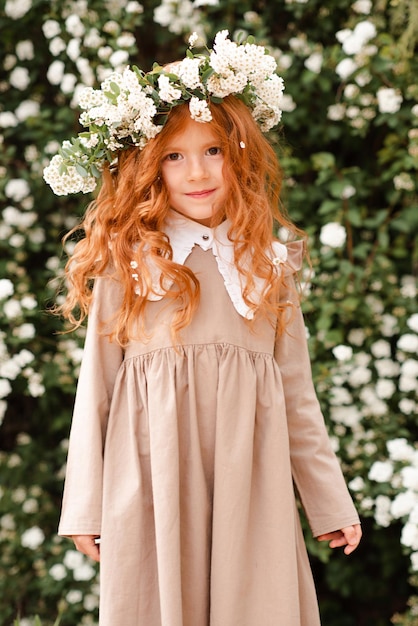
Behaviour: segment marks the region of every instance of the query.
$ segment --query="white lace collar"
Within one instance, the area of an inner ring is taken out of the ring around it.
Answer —
[[[245,302],[242,296],[242,277],[234,264],[234,245],[228,238],[229,220],[225,221],[215,228],[211,228],[189,219],[174,211],[170,211],[165,222],[164,231],[169,238],[173,253],[173,262],[183,265],[195,246],[199,246],[206,251],[211,249],[216,259],[219,272],[223,278],[226,289],[235,308],[239,314],[248,319],[253,319],[254,313]],[[278,242],[272,242],[273,253],[267,253],[278,272],[282,271],[282,266],[285,265],[292,271],[299,269],[302,252],[303,242],[292,242],[293,250],[298,258],[296,264],[289,262],[288,246]],[[167,280],[163,280],[163,290],[160,285],[161,274],[157,267],[148,260],[148,266],[151,273],[154,293],[149,294],[149,300],[160,300],[164,295],[164,290],[171,288],[172,282]],[[260,300],[265,280],[255,277],[255,289],[250,298],[256,305]]]

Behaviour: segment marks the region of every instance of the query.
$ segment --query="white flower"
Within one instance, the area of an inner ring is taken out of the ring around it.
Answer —
[[[418,571],[418,552],[414,552],[410,555],[411,563],[411,567],[414,572],[417,571]]]
[[[358,66],[354,60],[350,58],[345,58],[337,64],[335,70],[337,74],[342,80],[346,80],[350,76],[358,69]]]
[[[76,13],[72,13],[66,18],[65,22],[65,26],[68,33],[75,37],[82,37],[85,32],[85,28],[80,18]]]
[[[346,110],[344,105],[339,103],[339,104],[330,105],[327,110],[327,115],[330,120],[335,121],[339,121],[343,119],[344,119],[345,114],[345,110]]]
[[[59,22],[55,20],[49,19],[47,20],[46,20],[42,26],[42,28],[44,35],[47,39],[51,39],[56,36],[60,34],[61,30],[61,28]]]
[[[196,97],[192,97],[189,103],[190,116],[194,120],[198,122],[209,122],[212,120],[212,116],[206,100],[200,100]]]
[[[354,30],[344,37],[342,44],[343,51],[347,54],[351,55],[359,53],[368,41],[376,36],[376,28],[372,22],[367,20],[358,23],[355,27]]]
[[[332,248],[338,248],[343,246],[346,240],[346,229],[340,224],[336,222],[330,222],[322,227],[319,238],[321,243]]]
[[[356,406],[332,406],[330,411],[332,420],[337,423],[342,424],[350,428],[354,428],[361,422],[362,416],[358,410]]]
[[[369,471],[368,475],[369,479],[379,483],[383,483],[388,482],[392,478],[393,472],[393,464],[389,461],[375,461]]]
[[[350,346],[342,345],[338,345],[332,349],[333,354],[338,361],[346,361],[351,359],[353,355],[353,350]]]
[[[90,580],[95,576],[96,572],[94,568],[88,563],[84,562],[83,564],[77,567],[73,571],[73,576],[75,580],[80,581],[86,581]]]
[[[139,14],[143,13],[144,9],[144,8],[140,3],[135,0],[132,0],[127,3],[125,10],[128,13],[135,13]]]
[[[397,348],[405,352],[417,353],[418,349],[418,336],[411,334],[403,334],[399,339],[397,343]]]
[[[32,0],[7,0],[4,7],[4,11],[7,16],[15,20],[17,20],[24,16],[32,7]]]
[[[318,52],[313,52],[304,62],[305,67],[312,72],[318,74],[320,73],[322,67],[323,57],[322,53]]]
[[[31,117],[35,117],[39,116],[40,106],[39,102],[32,100],[26,100],[21,102],[15,110],[15,114],[18,120],[22,122]]]
[[[400,472],[402,479],[403,486],[408,489],[418,492],[418,467],[408,466],[401,468]],[[417,505],[418,503],[418,493],[416,496]]]
[[[39,527],[35,526],[30,528],[23,533],[21,537],[21,542],[22,546],[35,550],[44,542],[45,536],[42,530]]]
[[[12,389],[9,381],[5,379],[0,379],[0,398],[4,398],[8,396],[11,393]]]
[[[65,597],[68,603],[70,604],[74,604],[78,603],[82,601],[83,595],[81,591],[77,589],[73,589],[68,592]]]
[[[356,0],[352,5],[351,7],[355,12],[365,14],[370,14],[370,13],[372,6],[372,0]]]
[[[374,362],[374,365],[378,373],[379,377],[384,378],[389,378],[398,376],[400,371],[400,366],[398,362],[393,361],[390,359],[379,359]]]
[[[21,339],[30,339],[34,337],[36,331],[34,325],[30,323],[25,323],[20,326],[14,329],[14,333],[13,334]]]
[[[56,195],[66,195],[70,193],[77,193],[79,192],[88,193],[92,191],[96,188],[97,183],[95,178],[91,176],[84,177],[79,174],[74,166],[69,166],[66,173],[63,174],[59,171],[64,159],[59,155],[55,155],[52,159],[49,165],[45,169],[43,175],[45,181],[49,184]]]
[[[116,68],[124,65],[127,63],[129,58],[129,54],[127,50],[116,50],[109,58],[109,62],[112,66]]]
[[[117,38],[116,42],[117,46],[121,48],[129,48],[135,45],[135,38],[133,34],[129,32],[124,32]]]
[[[28,87],[30,83],[30,79],[29,70],[25,67],[17,67],[12,70],[9,76],[9,81],[12,87],[22,91]]]
[[[83,554],[75,550],[70,549],[64,554],[63,562],[66,568],[73,570],[77,568],[82,566],[84,562],[84,558]]]
[[[395,461],[410,461],[413,457],[414,453],[414,449],[408,442],[405,438],[398,438],[387,441],[386,446],[388,450],[390,458]]]
[[[352,480],[348,483],[349,488],[353,491],[361,491],[364,489],[365,483],[362,477],[358,476]]]
[[[55,563],[49,570],[49,574],[55,581],[59,581],[64,579],[67,575],[67,571],[64,565],[60,563]]]
[[[192,48],[194,47],[199,38],[199,37],[196,32],[193,32],[188,41],[189,47]]]
[[[27,181],[23,179],[10,179],[7,183],[5,187],[5,195],[16,202],[20,202],[30,194],[30,189],[29,185]]]
[[[391,501],[389,497],[381,495],[376,497],[375,504],[375,519],[378,524],[383,527],[388,527],[392,521],[392,517],[390,513]]]
[[[404,526],[401,533],[401,544],[408,547],[412,548],[414,550],[418,550],[418,528],[417,524],[414,524],[408,521]]]
[[[158,79],[159,92],[160,98],[164,101],[168,103],[172,103],[172,102],[181,98],[182,93],[180,89],[176,89],[172,84],[167,76],[160,75]]]
[[[348,199],[356,194],[356,188],[352,185],[347,185],[342,189],[341,196],[344,199]]]
[[[399,190],[413,191],[415,188],[415,183],[413,179],[410,174],[406,172],[403,172],[393,177],[394,189]]]
[[[394,113],[398,112],[400,108],[403,101],[403,97],[398,91],[393,88],[382,87],[377,90],[378,109],[382,113]]]
[[[6,278],[2,278],[4,279],[0,279],[0,299],[2,299],[10,297],[14,292],[14,286],[11,280]]]
[[[414,313],[407,319],[406,323],[409,328],[413,331],[417,333],[418,333],[418,313]]]
[[[15,127],[18,123],[18,120],[16,116],[10,111],[0,112],[0,128],[11,128]]]
[[[59,60],[55,60],[49,67],[46,75],[49,82],[53,85],[58,85],[60,84],[65,71],[65,66],[63,62]]]
[[[393,381],[389,379],[379,379],[376,384],[376,393],[379,399],[386,399],[391,398],[396,390],[396,387]]]
[[[391,357],[391,347],[389,342],[382,339],[380,339],[373,343],[371,347],[371,351],[374,357],[378,358]]]
[[[32,41],[28,40],[18,42],[16,46],[16,54],[19,60],[32,60],[34,57],[34,47]]]
[[[418,495],[409,489],[408,491],[397,494],[394,499],[391,506],[391,512],[394,518],[397,519],[408,515],[414,508],[418,502]]]

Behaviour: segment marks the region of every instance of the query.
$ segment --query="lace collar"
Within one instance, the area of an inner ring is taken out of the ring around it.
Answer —
[[[174,211],[170,211],[165,222],[164,231],[169,238],[173,253],[173,262],[183,265],[195,246],[199,246],[206,251],[211,249],[216,259],[218,269],[224,281],[225,287],[234,306],[238,313],[248,319],[253,319],[254,313],[245,302],[242,296],[242,277],[235,266],[234,261],[234,245],[228,238],[230,223],[228,219],[215,228],[211,228],[194,221]],[[267,253],[278,272],[285,271],[292,273],[300,269],[303,251],[303,241],[298,241],[285,245],[277,241],[272,243],[272,252]],[[153,291],[149,296],[149,300],[159,300],[163,298],[165,289],[170,289],[172,281],[163,280],[163,290],[160,285],[161,274],[157,267],[153,266],[152,262],[148,260],[148,266],[152,277]],[[255,277],[255,288],[250,300],[257,304],[260,300],[265,280]],[[133,274],[134,278],[138,276]]]

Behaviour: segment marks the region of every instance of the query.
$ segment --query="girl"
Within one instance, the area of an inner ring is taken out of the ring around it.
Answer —
[[[217,35],[213,52],[205,56],[191,54],[168,69],[157,67],[149,74],[128,70],[105,81],[101,91],[89,90],[81,103],[86,110],[81,119],[91,130],[66,145],[44,175],[58,193],[91,189],[101,168],[103,185],[80,225],[86,235],[76,246],[67,266],[69,293],[61,311],[78,326],[88,313],[89,320],[71,433],[60,533],[73,538],[77,548],[101,563],[101,626],[316,626],[320,623],[317,602],[297,509],[295,489],[299,495],[314,535],[349,554],[357,547],[361,534],[359,521],[328,438],[313,386],[303,321],[293,277],[302,263],[303,247],[299,232],[278,209],[281,175],[274,152],[262,134],[280,120],[278,103],[283,84],[274,72],[275,62],[259,45],[232,43],[224,32]],[[286,246],[273,237],[273,225],[286,228],[295,240]]]

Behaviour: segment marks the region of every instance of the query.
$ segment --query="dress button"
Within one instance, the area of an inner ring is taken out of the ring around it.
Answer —
[[[209,235],[205,234],[206,235],[202,235],[202,239],[206,241],[209,240]]]

